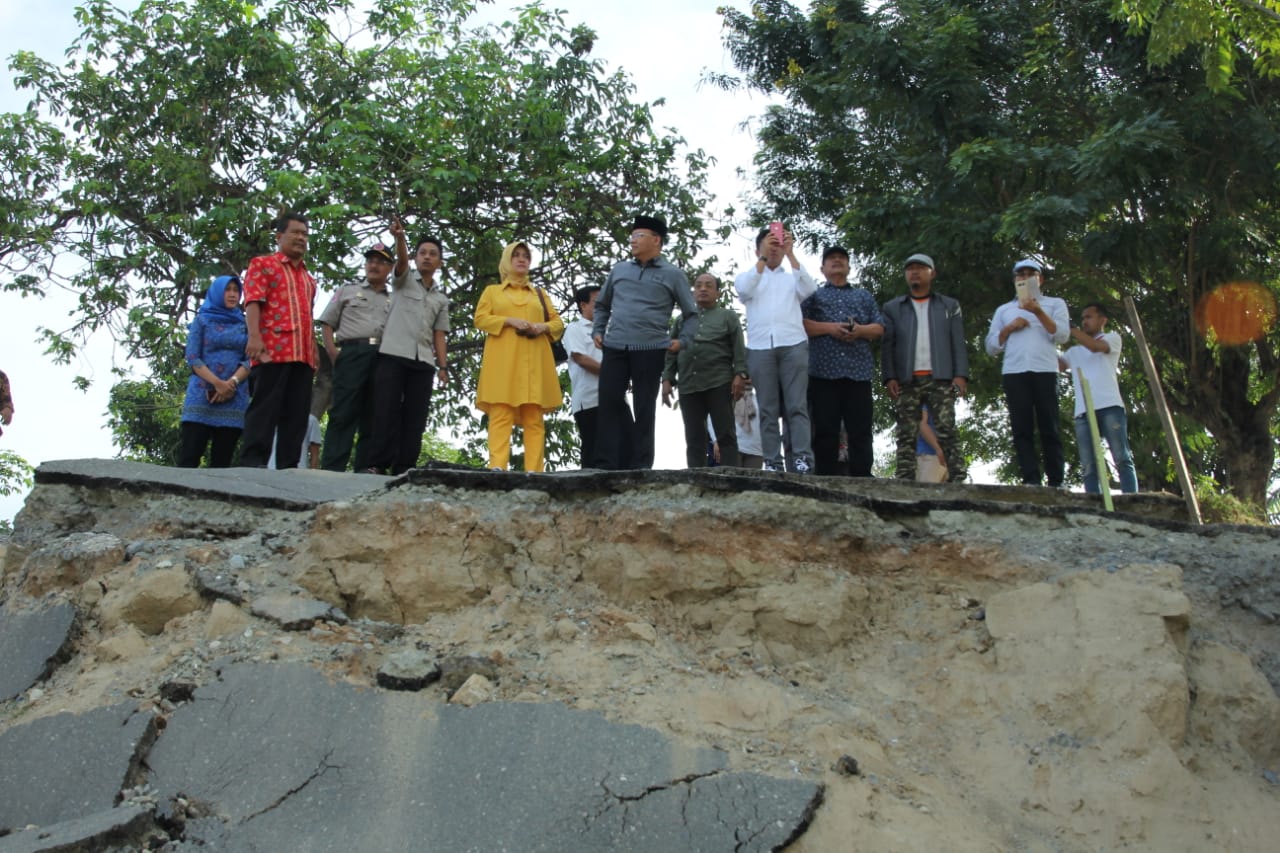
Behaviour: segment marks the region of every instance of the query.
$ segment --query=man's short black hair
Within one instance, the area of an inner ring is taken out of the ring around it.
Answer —
[[[304,215],[294,212],[285,212],[272,222],[275,233],[281,234],[287,231],[291,221],[296,221],[308,226],[309,222]]]
[[[576,305],[580,306],[589,302],[593,293],[599,292],[602,288],[597,285],[587,285],[577,289],[574,294],[574,301]]]
[[[1110,319],[1110,314],[1106,308],[1101,304],[1097,302],[1091,302],[1082,307],[1081,311],[1092,308],[1105,319]]]
[[[414,252],[415,256],[423,243],[430,243],[436,246],[442,258],[443,256],[443,247],[441,241],[438,237],[431,235],[424,235],[418,239],[415,245]]]
[[[757,236],[755,244],[756,250],[758,251],[762,242],[770,235],[770,229],[767,225],[766,227],[761,228]]]

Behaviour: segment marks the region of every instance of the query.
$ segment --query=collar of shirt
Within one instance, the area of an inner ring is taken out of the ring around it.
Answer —
[[[421,284],[424,290],[429,291],[435,290],[436,282],[433,275],[431,280],[424,279],[420,271],[415,268],[411,270],[413,277]]]
[[[290,257],[281,251],[277,251],[274,255],[275,259],[285,266],[289,266],[306,272],[305,256],[299,258],[295,260]]]
[[[632,257],[630,261],[638,266],[642,268],[656,267],[661,266],[664,262],[664,257],[660,254],[648,260],[643,262],[636,258]]]

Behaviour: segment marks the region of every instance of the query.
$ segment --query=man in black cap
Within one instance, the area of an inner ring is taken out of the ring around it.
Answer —
[[[599,378],[599,390],[597,451],[604,466],[610,469],[650,469],[654,460],[654,434],[658,392],[667,351],[677,348],[669,333],[672,310],[678,304],[684,317],[697,313],[687,275],[660,256],[668,233],[665,221],[661,217],[637,216],[631,227],[630,244],[632,259],[616,263],[596,301],[592,333],[595,345],[603,350]],[[627,423],[633,419],[625,398],[628,382],[632,387],[634,414],[632,435],[628,435]]]
[[[884,333],[883,319],[873,296],[865,288],[849,286],[849,253],[844,247],[832,246],[823,251],[821,270],[827,282],[801,304],[804,327],[810,339],[808,399],[813,432],[812,443],[817,473],[823,475],[837,474],[840,429],[842,424],[848,437],[849,475],[871,477],[873,458],[873,408],[872,383],[875,367],[870,341],[879,339]]]
[[[961,309],[957,300],[932,291],[936,272],[933,260],[927,255],[916,253],[906,259],[905,272],[909,293],[891,300],[883,306],[884,332],[881,345],[883,378],[890,397],[896,401],[897,478],[914,480],[916,467],[916,442],[923,404],[927,405],[934,418],[936,435],[943,448],[950,481],[961,481],[968,475],[965,462],[956,447],[955,400],[967,392],[968,362]]]
[[[390,307],[390,296],[387,285],[393,268],[398,276],[408,269],[407,257],[397,257],[394,249],[378,242],[365,252],[365,281],[343,285],[335,293],[319,319],[325,348],[333,365],[333,396],[321,457],[321,468],[334,471],[346,471],[357,432],[360,436],[355,455],[354,470],[363,471],[370,467],[374,408],[374,376],[379,346]]]

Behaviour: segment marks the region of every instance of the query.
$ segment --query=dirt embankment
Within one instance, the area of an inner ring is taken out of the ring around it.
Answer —
[[[826,801],[792,850],[1271,850],[1280,836],[1280,579],[1280,541],[1265,532],[1194,529],[1130,514],[1108,518],[1078,499],[1044,500],[1039,492],[914,490],[867,481],[796,485],[774,478],[665,477],[561,480],[552,488],[519,477],[498,481],[442,471],[382,492],[306,510],[250,506],[228,496],[160,494],[82,484],[40,484],[22,515],[7,555],[0,598],[11,612],[71,600],[80,616],[74,643],[48,680],[0,708],[0,730],[55,711],[87,709],[133,697],[167,710],[162,684],[206,682],[220,661],[300,660],[356,683],[369,685],[387,657],[408,648],[487,658],[495,668],[496,699],[565,703],[728,751],[736,768],[824,781]],[[350,618],[313,618],[307,631],[286,631],[262,602],[323,604]]]

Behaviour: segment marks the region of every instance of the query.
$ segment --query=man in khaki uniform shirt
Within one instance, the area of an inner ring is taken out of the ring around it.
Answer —
[[[377,243],[365,252],[365,280],[340,286],[319,318],[326,350],[333,365],[333,395],[320,463],[325,470],[345,472],[358,431],[354,467],[356,471],[367,470],[373,445],[374,377],[378,351],[389,310],[390,298],[387,283],[393,270],[399,275],[408,269],[407,257],[396,258],[393,248]]]
[[[419,239],[414,257],[414,268],[394,276],[391,308],[380,344],[375,377],[375,446],[370,462],[369,473],[398,474],[415,466],[419,455],[434,381],[447,382],[446,334],[449,329],[449,301],[437,287],[434,275],[442,266],[442,245],[437,237],[429,236]],[[408,255],[403,226],[397,222],[390,227],[397,241],[397,257]]]

